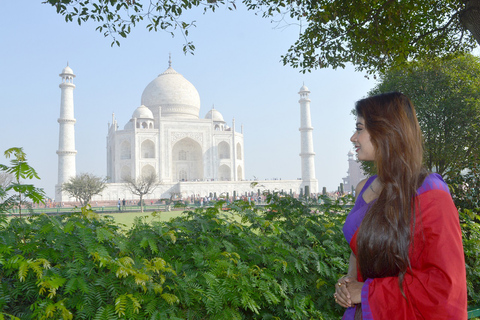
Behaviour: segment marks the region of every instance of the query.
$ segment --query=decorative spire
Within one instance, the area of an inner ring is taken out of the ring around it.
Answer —
[[[170,68],[172,64],[171,57],[171,53],[169,53],[169,59],[168,64],[169,62],[169,68]]]
[[[212,110],[215,109],[214,104],[212,104]]]

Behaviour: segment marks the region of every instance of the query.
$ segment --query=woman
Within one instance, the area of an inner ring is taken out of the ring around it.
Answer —
[[[337,281],[334,297],[336,302],[347,309],[342,319],[408,320],[419,319],[467,319],[467,299],[465,263],[458,215],[447,186],[438,174],[427,173],[422,164],[423,149],[421,132],[412,103],[404,94],[393,92],[370,97],[356,102],[357,121],[356,130],[351,139],[355,146],[359,160],[374,162],[378,174],[360,182],[356,189],[357,200],[345,223],[343,230],[352,250],[348,273]]]

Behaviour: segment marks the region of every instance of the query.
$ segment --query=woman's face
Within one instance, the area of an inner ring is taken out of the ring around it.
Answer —
[[[365,122],[363,117],[357,117],[356,128],[355,132],[352,136],[350,140],[354,144],[357,155],[358,160],[365,161],[373,161],[375,157],[375,150],[373,145],[371,142],[369,133],[365,126]]]

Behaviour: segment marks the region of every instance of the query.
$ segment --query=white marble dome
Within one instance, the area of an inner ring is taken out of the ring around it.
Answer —
[[[205,115],[205,119],[211,119],[214,121],[225,122],[225,121],[221,113],[217,110],[213,108]]]
[[[200,99],[198,92],[194,86],[180,74],[178,73],[170,66],[166,71],[161,74],[147,85],[143,92],[141,99],[141,104],[147,106],[153,113],[156,119],[158,118],[159,108],[160,107],[162,117],[167,117],[199,119]]]
[[[63,69],[61,74],[72,74],[73,76],[73,71],[68,65]]]
[[[308,86],[307,88],[304,84],[300,89],[300,92],[308,91],[309,92]]]
[[[143,119],[154,119],[153,112],[144,105],[142,105],[136,109],[132,115],[132,118]]]

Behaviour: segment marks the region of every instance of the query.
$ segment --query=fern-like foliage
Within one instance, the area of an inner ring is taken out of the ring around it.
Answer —
[[[169,320],[222,319],[338,319],[342,311],[331,298],[336,279],[347,270],[349,251],[341,230],[352,199],[330,202],[324,198],[322,204],[304,202],[272,193],[268,198],[269,204],[263,208],[256,208],[242,201],[234,202],[225,210],[225,202],[220,202],[210,207],[188,211],[169,222],[139,218],[129,230],[125,230],[116,224],[111,217],[101,217],[87,208],[69,214],[52,216],[40,215],[24,218],[0,219],[0,313],[23,319],[77,319],[165,319]]]

